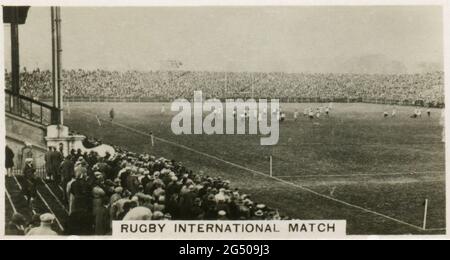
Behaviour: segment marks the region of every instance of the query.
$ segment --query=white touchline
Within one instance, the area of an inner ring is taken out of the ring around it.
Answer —
[[[401,224],[411,227],[420,231],[425,231],[420,227],[406,222],[372,210],[337,199],[320,193],[300,185],[295,184],[284,180],[277,177],[271,177],[265,173],[248,168],[222,159],[213,155],[198,151],[189,147],[182,145],[154,136],[155,139],[165,143],[173,145],[187,150],[222,162],[224,163],[259,175],[276,180],[279,182],[295,187],[308,192],[315,195],[338,203],[350,207],[387,219],[395,222]],[[145,136],[149,136],[149,134],[125,125],[115,122],[111,122],[116,125],[117,125],[134,132]],[[95,115],[91,113],[81,112],[87,115]],[[106,120],[99,118],[101,120],[106,122]]]

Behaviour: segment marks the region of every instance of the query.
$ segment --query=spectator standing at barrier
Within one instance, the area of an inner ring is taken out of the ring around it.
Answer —
[[[7,171],[7,175],[8,177],[12,177],[12,170],[14,166],[14,157],[15,157],[14,153],[7,144],[6,146],[5,153],[5,167]]]

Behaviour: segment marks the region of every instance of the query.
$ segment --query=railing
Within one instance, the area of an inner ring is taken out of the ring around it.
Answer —
[[[400,100],[380,98],[368,98],[354,97],[344,98],[346,97],[336,98],[310,97],[254,97],[257,99],[261,98],[272,99],[278,99],[283,103],[331,103],[329,102],[338,103],[366,103],[387,105],[410,106],[430,107],[437,108],[444,108],[446,104],[438,102],[432,102],[428,103],[423,100]],[[170,99],[166,97],[93,97],[73,96],[71,97],[64,97],[64,102],[68,102],[105,103],[144,103],[171,102],[177,98]],[[235,95],[237,96],[224,97],[218,98],[222,101],[228,99],[234,99],[238,98],[247,99],[251,98],[251,95]],[[50,102],[51,98],[46,97],[41,99],[42,102]],[[214,98],[212,97],[204,96],[204,99]],[[188,98],[188,100],[192,100],[192,98]]]
[[[59,115],[58,109],[51,106],[47,104],[40,102],[28,97],[20,95],[15,95],[11,90],[5,89],[5,111],[12,114],[43,125],[57,124]]]
[[[36,167],[35,177],[39,178],[44,180],[46,177],[47,176],[45,167],[38,167],[37,169]],[[13,168],[12,171],[13,174],[17,176],[22,176],[23,174],[23,169]]]

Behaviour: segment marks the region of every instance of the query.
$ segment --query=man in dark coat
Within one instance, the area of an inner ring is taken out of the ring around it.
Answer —
[[[85,179],[85,176],[79,176],[71,185],[70,193],[74,196],[72,211],[69,217],[68,224],[69,229],[66,231],[70,235],[89,235],[93,233],[94,218],[92,214],[92,188],[89,184]]]
[[[74,169],[74,164],[73,159],[71,155],[68,155],[62,163],[60,167],[61,181],[62,188],[63,187],[67,187],[67,185],[70,181],[75,176]],[[64,198],[67,202],[68,200],[68,194],[66,194],[66,189],[64,189]]]
[[[6,146],[5,157],[5,167],[7,170],[7,175],[8,177],[12,177],[12,170],[14,166],[14,156],[15,158],[14,152],[10,149],[8,145]]]
[[[56,151],[56,148],[52,147],[50,147],[48,152],[46,153],[45,158],[46,163],[47,179],[58,181],[59,181],[60,178],[59,173],[60,166],[63,160],[63,156],[60,152]]]

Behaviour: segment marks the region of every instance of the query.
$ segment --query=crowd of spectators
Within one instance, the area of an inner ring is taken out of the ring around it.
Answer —
[[[63,201],[67,206],[69,216],[65,224],[65,235],[110,235],[113,220],[152,220],[156,221],[169,220],[284,220],[290,219],[280,215],[277,210],[272,209],[265,205],[256,203],[250,195],[245,194],[236,188],[232,188],[230,181],[220,178],[194,172],[184,167],[182,163],[149,155],[130,152],[119,147],[115,147],[116,151],[114,155],[108,154],[104,157],[100,157],[96,152],[85,153],[73,150],[69,155],[56,161],[46,161],[51,165],[57,163],[61,166],[57,172],[48,173],[47,180],[61,185],[65,193]],[[10,227],[16,227],[24,224],[24,219],[14,215]],[[93,145],[102,143],[98,140],[90,137],[87,142],[92,142]],[[58,153],[57,149],[50,148],[49,153]],[[33,218],[39,227],[39,215]],[[28,175],[24,178],[35,178],[35,176]],[[57,155],[49,158],[59,158]]]
[[[254,98],[345,98],[384,99],[404,101],[409,100],[413,101],[422,100],[426,103],[444,103],[443,87],[444,83],[444,76],[443,72],[392,75],[384,74],[311,74],[299,73],[295,74],[283,73],[259,73],[207,72],[183,71],[151,71],[147,72],[135,71],[120,72],[100,70],[90,71],[80,70],[63,70],[63,85],[67,97],[136,97],[169,100],[180,97],[192,98],[194,90],[202,90],[205,96],[217,98],[223,98],[242,97],[243,93],[251,93]],[[20,75],[22,90],[22,94],[39,99],[51,97],[52,93],[51,84],[51,72],[39,70],[28,71],[24,68]],[[6,87],[10,86],[10,73],[6,72]]]

